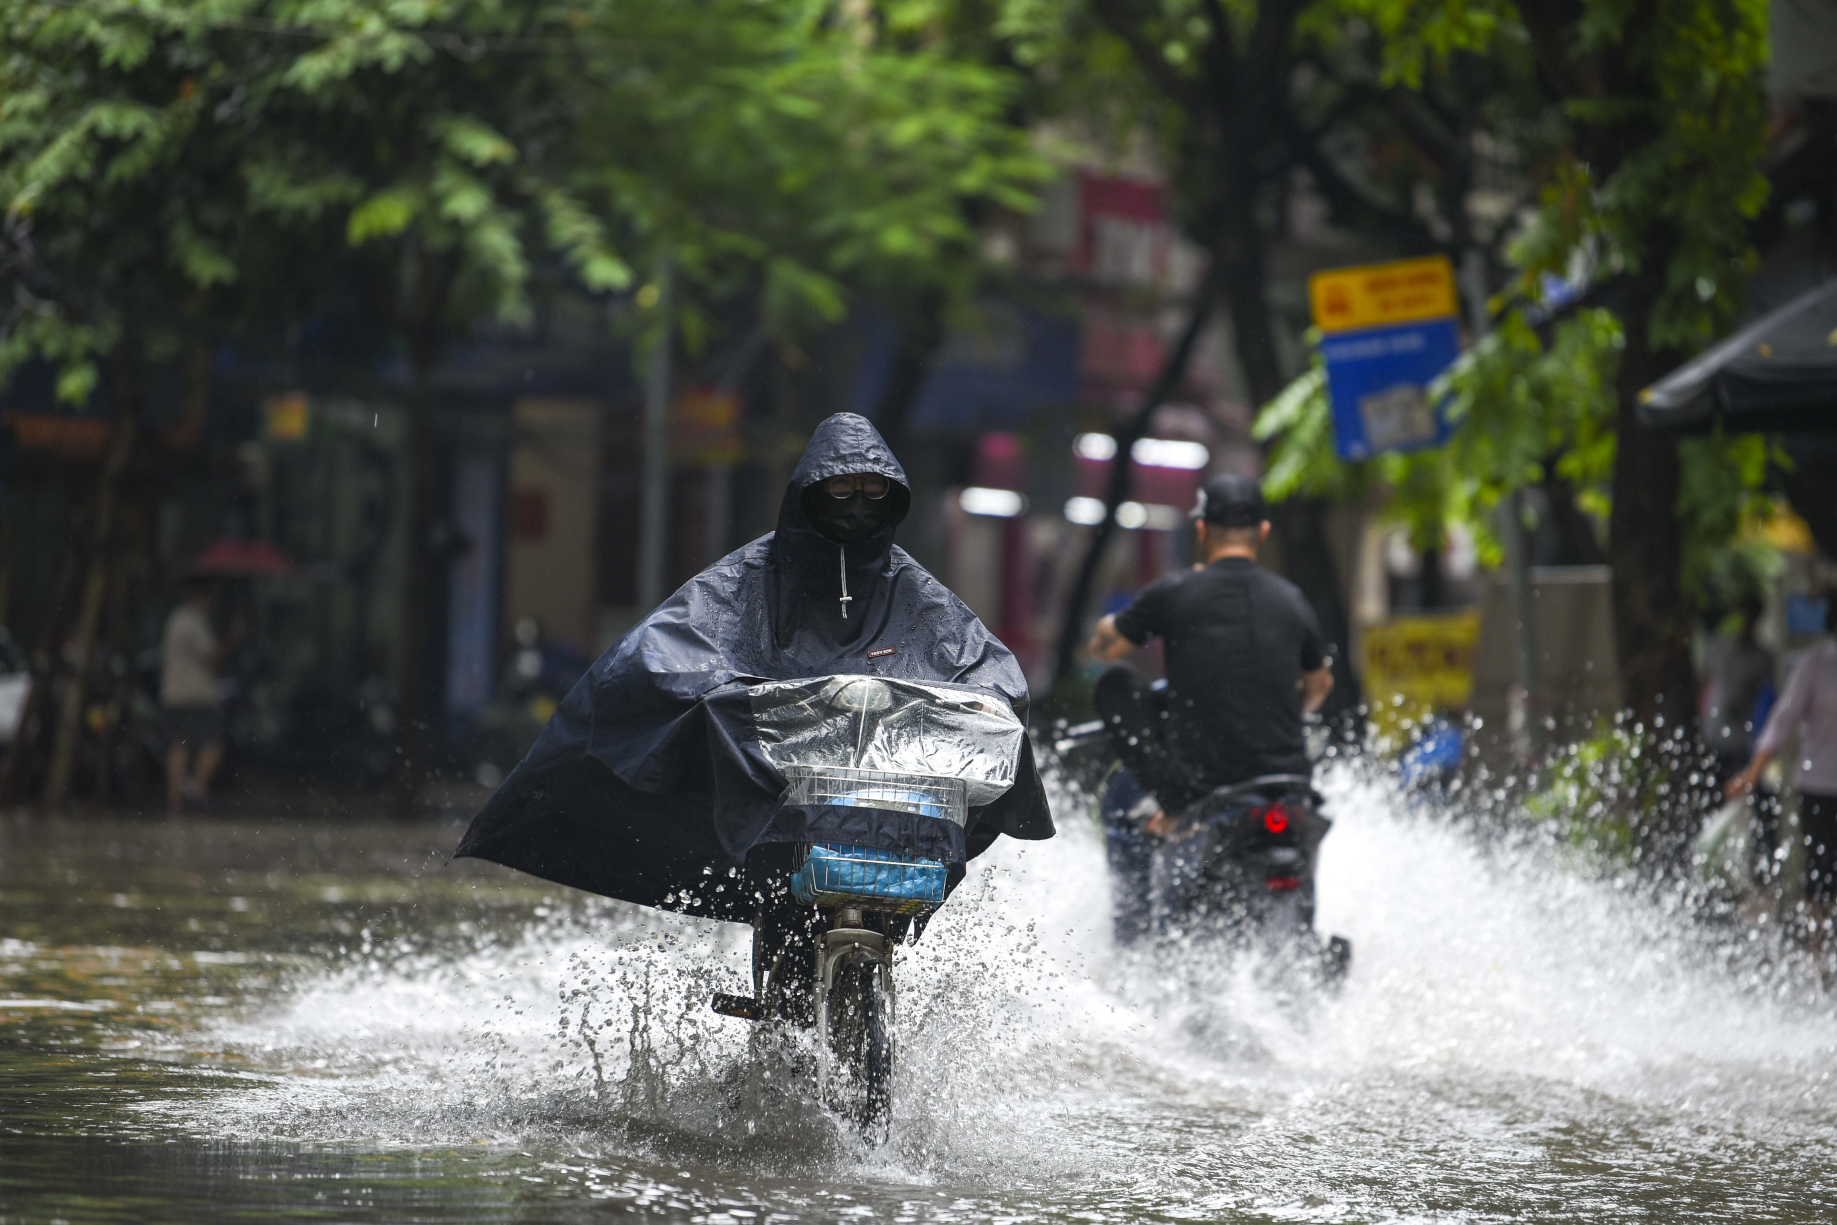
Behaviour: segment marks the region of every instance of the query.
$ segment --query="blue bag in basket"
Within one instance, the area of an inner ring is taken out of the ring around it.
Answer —
[[[834,904],[851,901],[890,904],[885,907],[903,913],[942,904],[945,894],[946,868],[943,863],[873,848],[830,844],[814,844],[791,880],[792,893],[800,902]]]

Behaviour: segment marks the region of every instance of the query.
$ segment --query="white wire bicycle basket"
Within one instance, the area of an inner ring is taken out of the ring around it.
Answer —
[[[962,829],[967,822],[967,787],[964,779],[941,776],[909,774],[841,767],[786,765],[783,770],[788,784],[784,802],[791,805],[861,807],[946,819]]]
[[[792,892],[799,900],[823,906],[858,905],[901,915],[931,910],[943,902],[948,869],[942,862],[882,849],[835,843],[808,843],[800,849],[798,868],[792,879]],[[786,766],[786,804],[804,806],[862,807],[945,820],[963,828],[967,818],[967,786],[963,779],[832,766]]]

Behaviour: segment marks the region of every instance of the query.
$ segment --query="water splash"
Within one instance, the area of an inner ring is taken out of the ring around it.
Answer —
[[[1062,836],[1048,844],[1003,844],[984,858],[897,969],[899,1061],[891,1142],[861,1152],[809,1097],[807,1049],[764,1049],[751,1026],[708,1011],[711,991],[745,989],[747,929],[598,902],[554,910],[524,932],[473,928],[469,944],[375,946],[296,986],[279,1007],[199,1035],[199,1044],[257,1074],[176,1111],[195,1130],[319,1143],[545,1145],[607,1161],[690,1163],[710,1181],[765,1177],[898,1188],[1000,1188],[1002,1211],[1015,1217],[1237,1212],[1302,1219],[1558,1214],[1607,1220],[1635,1205],[1681,1218],[1738,1203],[1743,1187],[1802,1196],[1830,1183],[1829,1128],[1837,1114],[1837,1021],[1808,981],[1696,930],[1676,899],[1568,869],[1558,853],[1529,840],[1506,846],[1400,798],[1376,773],[1342,764],[1323,779],[1335,828],[1322,849],[1318,926],[1353,938],[1356,961],[1342,992],[1294,1007],[1243,961],[1180,965],[1118,954],[1110,939],[1109,890],[1098,833],[1062,790],[1055,797]],[[972,1196],[964,1218],[993,1209]]]

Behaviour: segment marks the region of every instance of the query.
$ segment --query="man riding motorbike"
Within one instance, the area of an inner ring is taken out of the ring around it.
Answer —
[[[1207,868],[1208,840],[1192,837],[1208,798],[1256,778],[1284,777],[1288,790],[1304,794],[1310,769],[1303,733],[1303,713],[1316,711],[1332,689],[1330,662],[1314,613],[1297,587],[1257,565],[1258,549],[1271,530],[1259,484],[1240,474],[1222,474],[1206,481],[1194,510],[1196,551],[1205,564],[1165,575],[1145,589],[1129,607],[1100,621],[1087,649],[1099,659],[1118,661],[1159,635],[1166,645],[1166,686],[1151,686],[1125,664],[1109,668],[1096,683],[1095,702],[1118,758],[1154,799],[1134,806],[1153,813],[1141,826],[1149,835],[1168,840],[1153,855],[1153,880],[1122,883],[1156,895],[1162,923],[1176,894]],[[1286,833],[1287,815],[1271,822],[1270,834]]]
[[[873,426],[861,416],[842,412],[817,426],[781,502],[777,530],[721,559],[689,581],[613,646],[574,686],[530,751],[471,823],[455,855],[488,859],[552,881],[641,904],[754,924],[756,959],[765,949],[801,974],[813,972],[817,908],[794,898],[786,885],[799,847],[830,841],[912,855],[949,865],[948,890],[962,879],[965,864],[1004,833],[1021,839],[1048,839],[1054,832],[1041,781],[1024,735],[1011,789],[970,813],[964,825],[881,808],[786,803],[784,777],[766,745],[748,693],[763,683],[843,674],[974,688],[1004,719],[1025,718],[1028,690],[1017,661],[960,600],[892,542],[912,500],[905,473]],[[804,992],[782,993],[789,1018],[799,1022]]]

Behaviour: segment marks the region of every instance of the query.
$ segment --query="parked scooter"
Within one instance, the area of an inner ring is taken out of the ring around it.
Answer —
[[[805,842],[765,845],[748,858],[746,877],[760,903],[754,934],[753,996],[715,995],[715,1012],[817,1032],[821,1095],[871,1142],[884,1137],[890,1113],[896,1039],[894,971],[896,943],[922,929],[924,921],[945,899],[950,872],[962,859],[968,814],[996,800],[1015,783],[1025,727],[1004,700],[963,686],[857,676],[756,684],[748,690],[762,751],[787,784],[774,825],[825,831]]]

